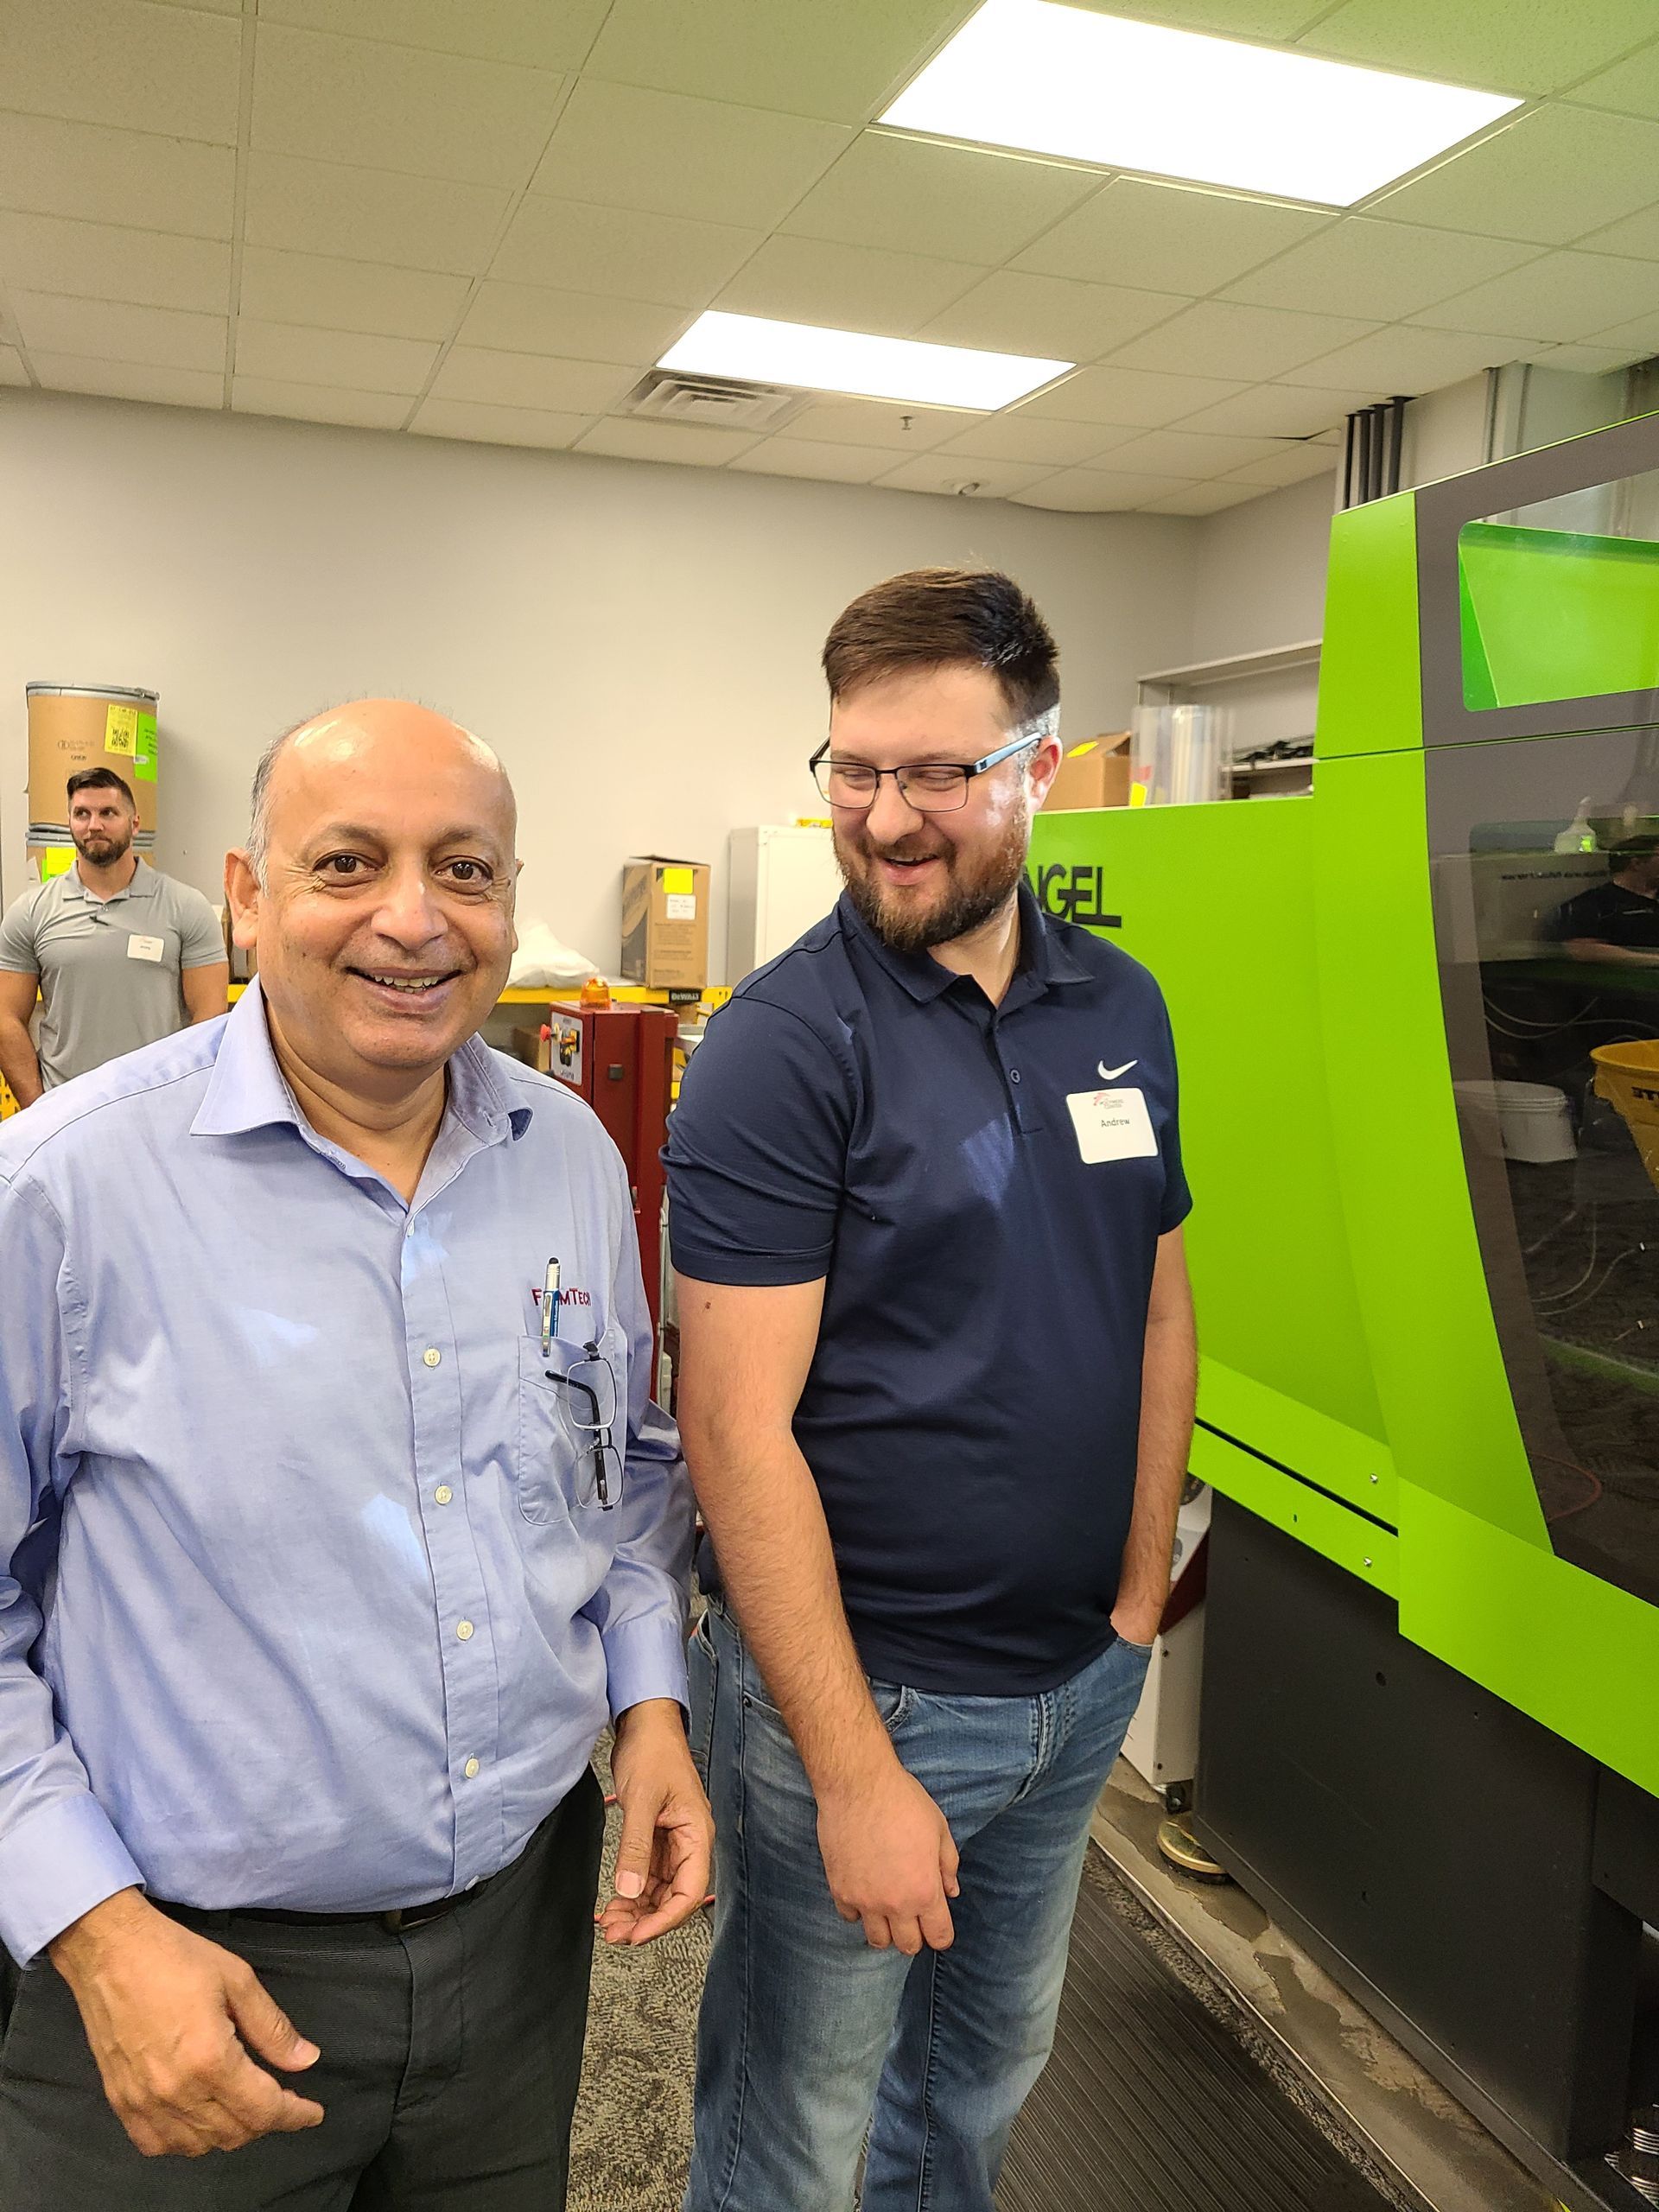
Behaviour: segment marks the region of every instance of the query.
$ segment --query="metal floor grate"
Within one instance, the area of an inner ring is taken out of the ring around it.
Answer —
[[[1131,1897],[1096,1850],[1089,1852],[1054,2052],[1015,2129],[997,2197],[1000,2212],[1386,2212],[1402,2201],[1361,2171],[1358,2149],[1345,2156],[1334,2121],[1310,2117],[1308,2093],[1274,2079],[1248,2048],[1228,2000],[1211,1989],[1202,1968],[1184,1959],[1179,1974],[1166,1955],[1173,1943]]]

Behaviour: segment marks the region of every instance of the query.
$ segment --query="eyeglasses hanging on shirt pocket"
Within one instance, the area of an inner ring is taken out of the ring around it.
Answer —
[[[607,1329],[598,1341],[554,1340],[545,1356],[534,1335],[518,1339],[518,1446],[514,1471],[519,1512],[528,1522],[542,1526],[567,1523],[587,1510],[597,1514],[612,1510],[620,1494],[624,1472],[620,1451],[614,1440],[620,1365],[626,1357],[625,1338]]]
[[[615,1376],[610,1363],[594,1342],[584,1345],[582,1357],[562,1371],[550,1366],[543,1376],[566,1395],[568,1417],[578,1434],[579,1443],[574,1492],[577,1504],[609,1511],[620,1497],[623,1476],[622,1459],[611,1435],[617,1407]]]

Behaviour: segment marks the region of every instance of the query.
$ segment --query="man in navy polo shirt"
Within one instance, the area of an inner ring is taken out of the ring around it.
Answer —
[[[713,1542],[702,1564],[712,1604],[693,1643],[694,1732],[719,1822],[718,1916],[700,2031],[696,2148],[684,2212],[824,2212],[849,2205],[868,2127],[864,2212],[988,2212],[1010,2126],[1049,2052],[1090,1816],[1136,1704],[1163,1605],[1192,1414],[1196,1352],[1179,1225],[1186,1212],[1170,1025],[1153,978],[1120,950],[1042,915],[1023,880],[1031,821],[1058,766],[1056,649],[1035,605],[1004,575],[938,569],[892,578],[845,610],[825,645],[830,734],[814,762],[847,888],[834,913],[739,988],[690,1063],[667,1150],[683,1353],[680,1408],[684,1446]]]

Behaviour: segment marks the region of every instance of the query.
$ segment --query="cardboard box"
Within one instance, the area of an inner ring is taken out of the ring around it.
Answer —
[[[512,1048],[513,1054],[528,1065],[540,1072],[551,1072],[551,1041],[540,1028],[515,1027],[512,1031]]]
[[[143,690],[35,684],[27,686],[29,752],[28,821],[30,828],[67,828],[67,784],[69,776],[93,767],[109,767],[124,779],[135,795],[142,830],[153,835],[157,826],[158,764],[156,695]]]
[[[624,862],[620,973],[624,982],[655,988],[701,988],[708,982],[709,868],[707,864],[645,855]]]
[[[1067,748],[1043,809],[1050,812],[1127,805],[1129,798],[1129,733],[1106,734]]]

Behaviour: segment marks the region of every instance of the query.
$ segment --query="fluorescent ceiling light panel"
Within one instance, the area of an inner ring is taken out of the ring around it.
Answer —
[[[884,124],[939,136],[1326,205],[1350,206],[1520,106],[1520,100],[1096,13],[1044,0],[988,0],[879,119]]]
[[[1012,355],[809,326],[711,310],[705,313],[656,365],[662,369],[741,378],[862,397],[981,410],[997,410],[1075,366],[1069,361]]]

